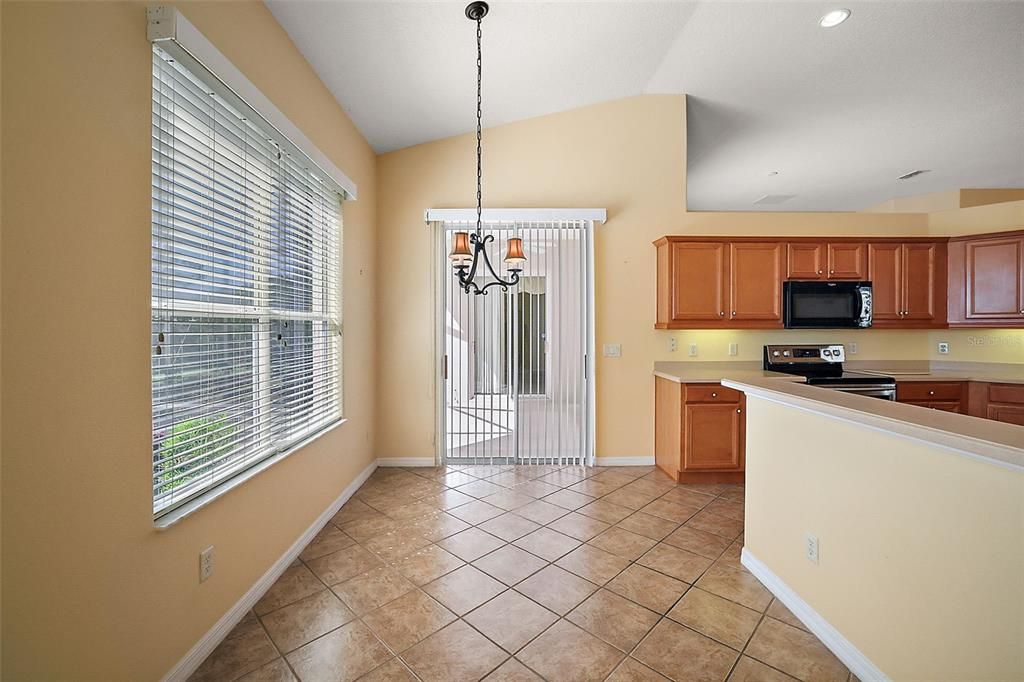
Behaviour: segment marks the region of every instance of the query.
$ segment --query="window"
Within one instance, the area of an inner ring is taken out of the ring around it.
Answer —
[[[339,268],[341,227],[339,190],[256,113],[219,91],[209,73],[197,74],[155,45],[153,54],[152,199],[152,441],[154,514],[163,515],[338,421],[341,417]]]

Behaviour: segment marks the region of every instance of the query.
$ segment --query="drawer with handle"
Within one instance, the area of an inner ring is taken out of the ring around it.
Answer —
[[[698,385],[690,384],[686,386],[685,402],[737,403],[741,400],[742,393],[733,389],[724,387],[716,384],[700,384]]]
[[[897,382],[897,401],[957,401],[961,400],[964,392],[964,382]]]

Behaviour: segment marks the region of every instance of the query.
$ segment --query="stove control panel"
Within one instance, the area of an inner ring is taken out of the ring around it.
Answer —
[[[822,364],[841,363],[845,361],[845,347],[841,344],[832,344],[830,345],[765,345],[764,350],[766,364]]]

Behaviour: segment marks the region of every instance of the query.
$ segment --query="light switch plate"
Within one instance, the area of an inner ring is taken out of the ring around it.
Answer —
[[[621,357],[621,344],[603,344],[603,353],[604,357],[608,357],[613,358]]]
[[[733,343],[729,343],[728,348],[728,356],[738,356],[738,344],[734,342]]]
[[[688,349],[688,355],[691,357],[696,357],[698,354],[698,347],[696,343],[690,343]]]
[[[673,336],[669,337],[668,346],[668,351],[673,352],[677,351],[678,347],[678,340]]]

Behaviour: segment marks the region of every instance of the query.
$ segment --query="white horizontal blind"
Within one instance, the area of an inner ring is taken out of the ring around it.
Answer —
[[[152,319],[153,499],[158,517],[340,419],[340,195],[312,170],[313,164],[282,152],[273,132],[258,127],[259,116],[230,105],[203,82],[212,75],[190,72],[157,46],[153,50]]]

